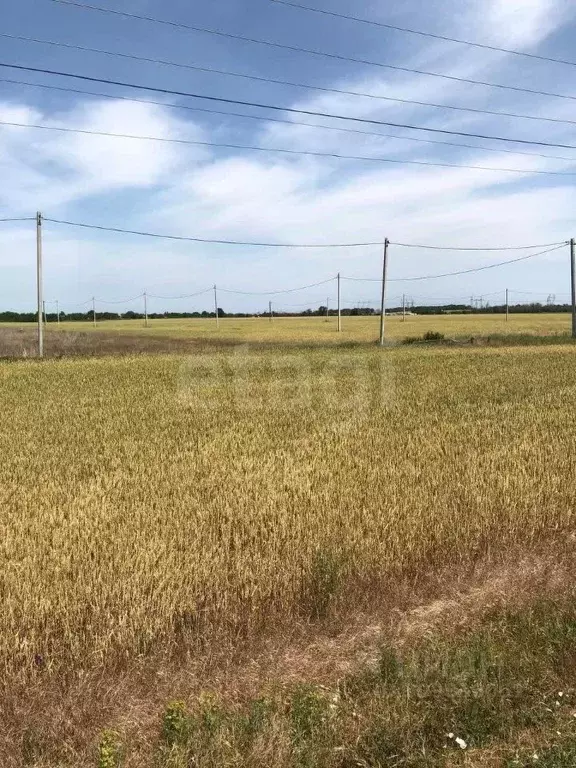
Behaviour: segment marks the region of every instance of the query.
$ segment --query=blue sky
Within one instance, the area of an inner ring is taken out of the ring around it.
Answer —
[[[0,81],[0,121],[223,143],[491,167],[496,171],[383,164],[69,134],[0,125],[0,217],[33,215],[40,209],[45,216],[102,225],[210,238],[295,243],[377,241],[484,246],[557,242],[576,235],[574,178],[538,175],[535,170],[576,172],[576,150],[531,147],[358,124],[360,130],[543,154],[547,157],[498,153],[170,108],[168,104],[240,112],[285,120],[353,128],[348,122],[211,103],[4,69],[1,78],[156,101],[160,105],[56,91]],[[94,12],[43,0],[24,0],[4,11],[2,32],[353,92],[576,121],[576,102],[460,83],[339,61]],[[162,241],[45,224],[45,294],[65,311],[93,296],[113,302],[145,291],[163,296],[191,293],[216,283],[240,291],[266,291],[310,284],[336,275],[379,278],[382,249],[265,249]],[[509,85],[576,95],[575,68],[404,34],[283,6],[267,0],[203,3],[126,0],[101,4],[137,13],[343,55]],[[474,133],[576,145],[576,126],[438,109],[247,80],[1,37],[2,61],[242,100]],[[573,60],[576,10],[568,0],[446,0],[392,4],[383,1],[310,0],[310,5],[403,26]],[[569,292],[568,249],[502,268],[451,278],[402,283],[399,278],[465,269],[513,257],[513,254],[391,249],[389,303],[395,304],[402,292],[419,303],[426,297],[461,299],[486,293],[488,301],[500,301],[505,288],[534,293],[535,300]],[[32,309],[34,304],[34,225],[0,224],[0,308]],[[273,298],[277,308],[323,303],[335,284]],[[377,303],[378,283],[343,282],[343,301]],[[181,301],[151,300],[150,310],[211,309],[211,294]],[[268,299],[227,293],[219,302],[226,309],[264,310]],[[139,302],[109,306],[139,309]],[[497,169],[516,168],[526,172],[516,175]],[[512,294],[513,301],[531,294]]]

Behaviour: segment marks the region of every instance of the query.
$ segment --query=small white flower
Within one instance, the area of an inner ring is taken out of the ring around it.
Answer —
[[[558,694],[559,697],[563,697],[564,694],[561,690]]]
[[[557,735],[560,736],[561,736],[561,732],[560,731],[556,731]]]
[[[532,759],[535,761],[537,761],[539,759],[537,753],[535,753],[532,755]]]
[[[451,732],[452,733],[448,733],[447,736],[449,739],[453,739],[454,738],[454,734]],[[576,717],[576,714],[575,715]]]
[[[456,737],[455,741],[461,749],[466,749],[467,747],[467,743],[462,739],[458,737]]]

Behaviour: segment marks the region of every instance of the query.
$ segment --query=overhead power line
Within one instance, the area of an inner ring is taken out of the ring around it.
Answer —
[[[576,66],[576,62],[568,60],[555,58],[517,50],[462,39],[390,24],[349,14],[345,14],[326,9],[317,8],[285,0],[270,0],[278,4],[329,16],[357,22],[390,30],[426,37],[447,42],[456,43],[482,49],[524,57],[557,64]]]
[[[164,234],[95,225],[91,224],[61,220],[44,217],[43,221],[69,226],[126,234],[171,240],[196,242],[228,245],[285,248],[350,248],[355,247],[378,246],[383,244],[383,241],[375,242],[324,244],[326,243],[306,244],[297,244],[262,242],[252,242],[194,237]]]
[[[128,299],[118,300],[107,300],[99,298],[90,298],[82,302],[70,303],[66,302],[67,307],[82,307],[90,304],[94,301],[98,304],[126,304],[146,296],[150,299],[169,300],[182,300],[196,297],[203,294],[212,293],[213,286],[191,294],[171,296],[163,296],[147,293],[143,293]],[[426,296],[410,294],[409,299],[420,299],[419,306],[423,306],[422,301],[432,302],[447,301],[454,303],[458,300],[465,300],[469,298],[463,294],[456,296]],[[316,297],[310,299],[306,302],[294,304],[279,303],[275,302],[276,309],[282,311],[289,308],[312,308],[313,305],[318,304],[325,306],[326,297]],[[342,307],[356,307],[378,303],[378,299],[368,299],[364,298],[342,303]],[[250,295],[275,295],[283,291],[256,293],[237,291],[219,288],[222,292]],[[551,295],[549,291],[539,292],[520,291],[513,289],[509,289],[509,294],[521,294],[539,296]],[[483,300],[488,297],[504,293],[504,289],[488,293],[484,293],[473,298]],[[399,302],[403,297],[400,295],[387,298],[387,304],[391,306],[393,301]],[[45,304],[59,304],[59,300],[45,300]],[[554,296],[565,297],[571,295],[553,292]],[[289,289],[285,292],[293,292],[309,287]],[[336,302],[335,296],[328,296],[329,301]],[[322,283],[332,282],[337,278],[330,278]],[[356,280],[353,278],[340,278],[348,280]],[[336,312],[335,305],[330,311]]]
[[[569,293],[559,293],[555,291],[552,292],[548,291],[539,292],[521,291],[514,289],[509,289],[509,293],[516,293],[530,295],[535,295],[539,296],[550,295],[551,293],[556,296],[562,296],[566,297],[572,295]]]
[[[372,157],[306,150],[296,150],[284,148],[261,147],[252,145],[212,142],[125,134],[64,127],[19,123],[8,121],[0,121],[0,125],[4,126],[60,132],[76,134],[134,140],[149,141],[173,144],[199,146],[271,153],[278,153],[299,156],[307,156],[333,159],[405,165],[413,165],[429,167],[458,168],[473,170],[520,174],[532,174],[570,177],[576,176],[576,172],[551,171],[489,167],[484,166],[424,161],[377,157]]]
[[[276,303],[276,308],[282,310],[286,308],[291,308],[310,307],[315,304],[322,304],[326,307],[325,303],[327,298],[331,301],[335,301],[335,297],[320,297],[318,298],[310,299],[306,302],[302,303],[292,304],[281,303],[281,304]],[[332,309],[335,311],[335,308]]]
[[[33,221],[36,219],[33,217],[20,217],[16,218],[2,218],[0,219],[0,223],[17,222]]]
[[[518,113],[442,104],[417,100],[407,99],[357,91],[305,84],[298,82],[242,73],[205,66],[149,57],[68,43],[5,33],[0,33],[0,37],[12,39],[24,42],[30,42],[131,60],[202,72],[272,84],[294,87],[323,92],[354,96],[390,102],[441,109],[529,120],[575,125],[576,121],[551,117],[528,115]]]
[[[546,96],[565,99],[576,100],[576,96],[542,91],[515,86],[505,85],[416,69],[369,60],[351,57],[319,50],[284,44],[258,38],[254,38],[204,27],[175,22],[157,18],[79,2],[72,0],[51,0],[54,2],[89,10],[166,25],[173,27],[217,36],[265,46],[337,60],[378,67],[413,74],[417,74],[469,84]]]
[[[445,273],[441,274],[402,278],[388,279],[392,282],[409,282],[440,278],[474,273],[506,265],[523,261],[553,252],[565,247],[566,243],[563,243],[555,247],[535,253],[513,259],[469,269]],[[358,278],[341,278],[347,280],[351,280],[357,282],[377,282],[381,283],[382,279]]]
[[[338,278],[333,277],[328,279],[311,284],[295,288],[272,291],[256,292],[235,290],[218,287],[218,291],[234,294],[245,295],[275,295],[291,293],[327,284],[333,282]]]
[[[100,304],[109,304],[113,305],[130,303],[138,299],[143,298],[144,294],[142,293],[135,296],[129,298],[121,300],[107,300],[95,298],[95,301]]]
[[[44,84],[32,83],[24,81],[0,78],[0,82],[53,90],[117,100],[154,105],[175,109],[227,116],[272,123],[348,133],[390,139],[479,150],[488,152],[537,157],[567,161],[572,162],[574,158],[547,154],[482,146],[458,142],[448,142],[403,135],[394,135],[373,131],[365,131],[358,129],[289,120],[260,115],[255,115],[184,105],[172,104],[160,101],[132,98],[124,96]]]
[[[162,300],[176,300],[192,298],[201,295],[208,293],[213,291],[213,287],[209,287],[200,291],[190,294],[174,296],[161,296],[148,293],[146,294],[148,298],[152,298]]]
[[[351,121],[357,123],[388,126],[428,132],[498,141],[556,148],[576,149],[576,145],[572,145],[496,136],[428,127],[343,115],[280,106],[200,94],[131,83],[102,78],[98,78],[72,73],[0,62],[1,67],[73,78],[85,81],[101,83],[186,97],[272,110],[284,112]]]
[[[529,245],[515,246],[489,247],[464,247],[444,246],[400,243],[390,241],[390,245],[398,247],[447,251],[481,251],[479,252],[500,251],[527,250],[537,248],[544,248],[567,245],[570,241],[561,241],[553,243]]]
[[[383,246],[385,241],[328,244],[323,243],[307,244],[272,243],[268,242],[251,242],[231,240],[212,239],[155,233],[90,224],[82,222],[75,222],[43,217],[43,221],[64,225],[105,231],[164,239],[220,244],[247,246],[284,248],[335,248],[350,247]],[[550,247],[554,250],[558,247],[566,246],[570,241],[561,241],[556,243],[513,246],[489,247],[457,247],[447,246],[440,249],[445,250],[470,251],[474,250],[487,252],[492,251],[521,250]],[[411,245],[390,242],[390,245],[419,248],[439,248],[439,246]],[[356,278],[345,278],[351,280]]]

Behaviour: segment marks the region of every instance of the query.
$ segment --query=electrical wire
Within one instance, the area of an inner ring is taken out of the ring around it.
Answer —
[[[407,282],[441,278],[451,276],[474,273],[530,259],[556,251],[565,246],[565,242],[557,247],[536,253],[510,260],[500,262],[480,267],[434,275],[421,276],[417,277],[400,278],[388,279],[389,282]],[[358,282],[377,282],[382,283],[382,279],[358,278],[344,278],[340,279]]]
[[[440,300],[447,301],[466,298],[463,294],[454,296],[424,296],[420,295],[410,294],[410,299],[433,300]],[[505,289],[503,289],[487,293],[483,293],[475,298],[483,299],[488,296],[491,296],[505,293]]]
[[[20,217],[18,218],[2,218],[0,219],[0,223],[16,222],[35,221],[35,217]]]
[[[163,234],[109,227],[49,218],[44,217],[43,220],[47,222],[70,226],[127,234],[179,241],[187,241],[216,244],[282,248],[332,248],[361,247],[383,245],[383,242],[352,243],[322,244],[324,243],[312,244],[297,244],[241,241],[216,239],[203,238]]]
[[[496,136],[428,127],[343,115],[294,108],[199,94],[113,80],[42,68],[0,62],[0,67],[60,76],[100,83],[187,97],[219,102],[305,115],[350,121],[358,123],[378,125],[452,135],[513,143],[559,148],[576,149],[576,145],[559,144],[555,143]]]
[[[576,100],[576,96],[568,95],[494,83],[438,73],[379,62],[351,57],[319,50],[284,44],[203,27],[174,22],[157,18],[79,2],[72,0],[51,0],[62,4],[99,12],[161,24],[188,30],[270,47],[332,59],[389,69],[397,71],[423,75],[469,84],[546,96],[571,100]]]
[[[288,308],[288,309],[292,308],[309,307],[313,304],[320,302],[326,301],[327,296],[323,298],[312,299],[307,302],[295,304],[275,304],[277,309]],[[333,302],[335,301],[334,297],[329,297],[330,301]],[[326,306],[325,304],[322,306]]]
[[[275,291],[256,292],[242,291],[222,288],[218,287],[218,291],[232,294],[247,295],[276,295],[296,292],[332,282],[338,278],[333,277],[328,279],[312,284],[290,289],[286,289]]]
[[[395,242],[388,243],[397,247],[447,251],[481,251],[486,252],[490,251],[525,250],[529,250],[535,248],[546,248],[556,246],[568,245],[570,241],[558,241],[560,242],[534,245],[491,247],[463,247],[443,246],[399,243]]]
[[[131,302],[144,297],[143,293],[136,296],[127,299],[119,300],[107,300],[96,298],[95,297],[94,301],[99,304],[113,304],[111,305],[122,304],[131,303]]]
[[[501,153],[567,161],[572,162],[574,158],[508,149],[488,147],[457,142],[448,142],[403,135],[394,135],[371,131],[310,123],[293,120],[286,120],[260,115],[255,115],[183,105],[172,104],[159,101],[132,98],[121,95],[114,95],[103,93],[16,80],[0,78],[0,82],[80,94],[130,102],[148,104],[171,108],[247,119],[252,120],[340,132],[376,137],[381,138],[471,149],[495,153]],[[568,121],[575,125],[576,121]]]
[[[566,293],[559,293],[554,291],[536,292],[525,291],[521,291],[514,289],[509,289],[510,294],[511,293],[540,296],[544,295],[548,295],[552,294],[556,296],[569,296],[572,294]]]
[[[30,42],[132,60],[144,63],[149,63],[230,77],[245,79],[272,84],[299,88],[322,92],[366,98],[390,102],[472,113],[538,121],[575,125],[576,121],[564,119],[476,108],[442,104],[417,100],[407,99],[357,91],[320,86],[256,75],[251,75],[234,71],[218,69],[211,67],[159,59],[121,52],[37,38],[1,33],[0,36],[24,42]]]
[[[116,95],[94,91],[84,91],[77,88],[65,88],[60,86],[43,83],[30,83],[23,80],[13,80],[6,78],[0,78],[0,83],[10,83],[16,85],[25,85],[34,88],[44,88],[89,96],[96,96],[107,99],[117,99],[138,104],[151,104],[172,109],[183,109],[195,112],[201,112],[210,114],[244,118],[248,120],[258,120],[269,123],[278,123],[292,126],[296,125],[308,128],[317,128],[323,130],[358,134],[362,136],[374,136],[384,139],[397,139],[401,141],[414,141],[424,144],[435,144],[446,147],[461,147],[465,149],[476,149],[485,152],[493,152],[511,155],[523,155],[527,157],[542,157],[548,160],[561,160],[572,162],[574,158],[557,155],[546,155],[540,152],[523,152],[517,149],[506,149],[491,147],[482,147],[477,144],[464,144],[460,142],[448,141],[439,141],[435,139],[424,139],[414,136],[402,136],[374,131],[362,131],[357,128],[345,128],[333,125],[321,125],[317,123],[303,123],[297,120],[283,120],[279,118],[262,115],[247,115],[242,112],[228,112],[218,109],[209,109],[205,107],[193,107],[181,104],[167,104],[166,102],[147,99],[133,99],[128,96]]]
[[[82,307],[94,302],[98,304],[120,304],[127,303],[145,297],[163,300],[181,300],[191,298],[211,292],[213,288],[211,287],[191,294],[172,296],[160,296],[148,293],[139,295],[129,299],[113,301],[96,298],[72,304],[66,303],[65,306],[72,307]],[[306,302],[294,304],[274,303],[274,307],[278,310],[306,307],[311,308],[315,304],[323,302],[325,298],[317,297]],[[447,297],[433,296],[423,296],[411,294],[407,298],[411,300],[418,299],[422,301],[449,301],[453,303],[458,299],[465,299],[465,296],[451,296]],[[359,305],[379,305],[379,299],[367,300],[359,300],[341,303],[343,308],[360,308]],[[538,296],[551,295],[549,291],[539,292],[521,291],[513,289],[508,289],[509,293]],[[504,293],[503,289],[475,296],[473,298],[481,300],[494,295]],[[238,293],[248,295],[265,295],[265,294],[251,293],[221,289],[217,289],[229,293]],[[399,302],[404,297],[400,296],[387,297],[388,306],[394,301]],[[333,305],[331,311],[336,311],[336,297],[329,297],[329,302]],[[565,293],[552,292],[553,296],[567,297],[571,294]],[[44,300],[44,304],[59,304],[59,300]],[[346,280],[362,280],[358,278],[340,278]],[[301,289],[289,289],[290,293]],[[266,292],[266,296],[278,292]],[[374,282],[381,282],[381,280],[374,280]],[[419,303],[418,306],[426,306]],[[331,278],[328,282],[335,279]]]
[[[551,63],[576,66],[576,62],[568,60],[554,58],[526,52],[471,41],[399,26],[341,13],[326,9],[317,8],[285,0],[269,0],[278,4],[312,12],[361,23],[391,30],[469,46],[543,61]]]
[[[213,288],[207,288],[192,294],[183,295],[175,296],[162,296],[146,293],[146,297],[162,300],[176,300],[192,298],[200,295],[205,294],[213,290]]]
[[[171,240],[245,246],[285,248],[333,248],[379,246],[384,246],[384,241],[358,243],[304,244],[272,243],[226,240],[202,238],[155,233],[104,226],[43,217],[43,221],[47,222],[76,227],[158,238]],[[469,247],[446,247],[402,244],[406,247],[439,249],[444,250],[471,251],[475,250],[482,251],[526,250],[536,248],[549,248],[562,247],[568,245],[570,241],[566,240],[555,243],[481,248]],[[389,245],[400,245],[391,241]],[[212,289],[208,288],[202,293]]]
[[[576,172],[554,171],[548,171],[533,169],[524,169],[502,168],[473,165],[376,157],[372,157],[306,150],[296,150],[284,148],[260,147],[251,145],[189,140],[116,133],[36,124],[27,124],[8,121],[0,121],[0,126],[23,128],[124,139],[148,141],[184,145],[200,146],[271,153],[278,153],[299,156],[307,156],[343,160],[348,160],[405,165],[413,165],[431,167],[455,168],[506,173],[546,175],[570,177],[576,176]],[[576,157],[572,162],[576,163]]]
[[[83,307],[92,302],[92,298],[89,299],[83,302],[78,302],[71,304],[67,302],[64,303],[65,306],[70,307]]]

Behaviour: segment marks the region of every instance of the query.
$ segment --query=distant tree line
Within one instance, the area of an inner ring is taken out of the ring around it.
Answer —
[[[420,315],[459,314],[505,314],[506,308],[505,304],[479,307],[464,304],[426,305],[411,305],[406,310],[410,313]],[[509,313],[562,313],[571,311],[571,304],[531,303],[509,305]],[[215,319],[215,312],[201,311],[203,312],[176,312],[148,313],[148,319]],[[328,310],[326,306],[321,306],[316,309],[308,309],[298,312],[273,311],[274,317],[336,317],[337,309]],[[5,311],[0,313],[0,322],[32,323],[37,321],[37,312],[25,312]],[[129,311],[124,313],[104,312],[96,312],[96,321],[117,320],[144,320],[144,313]],[[92,322],[94,318],[92,310],[83,313],[79,312],[71,313],[59,312],[60,321]],[[368,307],[358,307],[354,308],[342,308],[341,316],[374,316],[379,314],[378,310]],[[269,315],[268,311],[249,313],[243,312],[229,313],[218,307],[218,317],[243,318],[261,317],[266,319]],[[48,312],[46,316],[47,322],[57,322],[58,318],[57,314]],[[402,313],[402,306],[387,308],[387,313]]]

